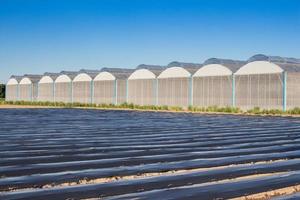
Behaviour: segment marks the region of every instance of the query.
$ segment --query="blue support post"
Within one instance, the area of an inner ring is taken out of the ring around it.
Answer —
[[[286,111],[287,109],[287,73],[285,72],[283,72],[282,76],[283,74],[283,111]]]
[[[118,103],[118,101],[117,94],[118,96],[117,92],[118,88],[117,83],[117,79],[115,79],[115,81],[114,85],[115,83],[114,87],[115,85],[114,89],[114,93],[115,97],[114,95],[115,101],[115,105],[119,104]]]
[[[235,75],[233,73],[232,78],[232,107],[236,107],[236,93],[235,89],[236,89],[235,79]]]
[[[189,106],[193,106],[193,79],[192,74],[189,79]]]

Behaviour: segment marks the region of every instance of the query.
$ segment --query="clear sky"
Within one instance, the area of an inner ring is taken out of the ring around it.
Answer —
[[[239,59],[246,59],[256,53],[294,57],[300,58],[300,0],[294,0],[155,0],[32,0],[0,0],[0,82],[6,82],[11,74],[21,75],[27,73],[58,72],[62,70],[78,70],[82,68],[95,69],[101,69],[101,67],[116,67],[133,68],[142,63],[164,65],[174,60],[179,61],[201,63],[206,59],[212,57]]]

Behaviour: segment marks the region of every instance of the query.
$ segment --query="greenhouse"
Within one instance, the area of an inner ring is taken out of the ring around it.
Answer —
[[[54,97],[56,102],[62,102],[66,103],[73,102],[72,99],[72,81],[77,74],[77,72],[67,71],[62,71],[59,76],[55,79],[54,85],[55,89],[55,97]]]
[[[256,55],[249,59],[247,64],[242,67],[235,73],[236,87],[236,106],[242,109],[248,109],[256,107],[264,109],[281,109],[286,110],[287,108],[293,108],[300,105],[299,85],[300,71],[300,64],[299,60],[291,58],[285,58],[272,56]]]
[[[73,102],[80,103],[93,103],[93,80],[99,72],[99,71],[90,70],[86,70],[82,69],[83,70],[80,70],[73,80],[72,84],[73,98]]]
[[[138,105],[156,105],[157,103],[157,86],[158,88],[157,81],[157,76],[163,71],[164,67],[160,66],[152,65],[145,65],[143,64],[138,66],[134,72],[129,76],[128,81],[128,103],[132,103]]]
[[[237,71],[246,62],[233,60],[212,58],[204,61],[204,66],[199,69],[193,76],[193,106],[199,107],[220,106],[218,107],[234,106],[234,100],[233,79],[233,73]]]
[[[192,76],[202,65],[198,64],[188,63],[173,62],[168,65],[168,68],[163,71],[158,77],[158,105],[178,106],[183,107],[187,107],[192,104]]]
[[[189,106],[202,107],[209,107],[213,106],[222,107],[226,107],[231,106],[246,110],[258,107],[261,109],[281,109],[285,110],[300,107],[300,59],[274,56],[268,56],[259,54],[253,56],[246,61],[242,61],[226,59],[211,58],[200,64],[177,62],[172,62],[165,67],[156,65],[139,65],[136,69],[106,68],[99,70],[81,70],[77,72],[67,71],[63,71],[59,73],[46,73],[42,76],[38,75],[11,76],[6,85],[6,100],[13,101],[21,100],[26,101],[41,101],[70,102],[104,104],[114,104],[131,103],[137,105],[157,105],[176,106],[186,108]]]
[[[131,69],[109,68],[103,68],[100,73],[98,73],[96,77],[94,79],[94,103],[99,104],[119,104],[123,103],[127,101],[127,79],[130,74],[132,71]]]
[[[19,83],[19,100],[24,101],[36,101],[38,96],[38,83],[42,76],[38,75],[33,75],[25,74],[24,76]]]
[[[17,101],[19,98],[19,81],[23,78],[19,76],[13,76],[15,75],[11,76],[6,85],[6,100],[9,101]]]
[[[58,76],[60,74],[54,73],[49,73],[45,72],[43,77],[42,77],[38,83],[38,101],[55,101],[54,95],[55,93],[55,88],[54,81]]]

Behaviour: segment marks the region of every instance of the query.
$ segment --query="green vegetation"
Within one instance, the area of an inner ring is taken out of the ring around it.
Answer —
[[[288,111],[286,112],[283,111],[278,109],[269,109],[271,110],[263,109],[262,111],[259,107],[255,107],[255,108],[248,110],[247,113],[253,114],[268,115],[279,115],[288,114]]]
[[[2,101],[0,104],[13,105],[20,105],[41,106],[57,107],[72,108],[80,107],[85,108],[93,108],[120,109],[124,109],[145,110],[150,110],[179,111],[184,111],[184,109],[180,107],[172,106],[171,107],[167,106],[163,106],[145,105],[144,106],[131,104],[125,103],[116,105],[114,104],[104,104],[74,103],[54,102],[45,102],[33,101],[35,102],[27,101]]]
[[[269,109],[271,110],[263,109],[258,108],[260,107],[256,107],[254,108],[249,110],[246,112],[250,114],[265,115],[300,115],[300,108],[296,107],[292,109],[285,111],[277,109]]]
[[[5,97],[5,85],[4,84],[0,84],[0,100],[4,99]]]
[[[40,102],[36,101],[32,102],[28,101],[5,101],[4,99],[0,99],[0,105],[18,105],[41,106],[55,107],[70,108],[88,108],[111,109],[120,109],[141,110],[164,111],[186,111],[194,113],[225,113],[238,114],[261,115],[300,115],[300,108],[297,107],[293,109],[284,112],[284,111],[277,109],[273,109],[269,110],[265,109],[261,109],[258,107],[245,111],[238,108],[232,107],[219,107],[215,106],[205,107],[198,107],[190,106],[186,109],[181,107],[175,106],[169,106],[163,105],[165,106],[145,105],[144,106],[138,105],[125,103],[116,105],[114,104],[96,104],[74,103],[52,102]]]
[[[224,107],[211,106],[207,107],[197,107],[189,106],[188,109],[189,111],[194,112],[213,112],[230,113],[242,113],[242,112],[239,108],[233,107],[228,107],[230,106]]]

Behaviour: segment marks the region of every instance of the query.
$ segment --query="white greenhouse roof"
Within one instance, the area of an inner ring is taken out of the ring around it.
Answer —
[[[282,73],[284,70],[282,68],[275,64],[267,61],[255,61],[247,64],[240,68],[235,74],[236,75],[245,75],[262,74],[269,74]]]
[[[32,84],[32,82],[29,78],[25,77],[20,81],[20,85],[31,84]]]
[[[114,75],[112,73],[108,72],[103,71],[105,72],[100,72],[94,79],[94,81],[103,81],[114,80],[116,79]]]
[[[166,69],[157,77],[160,78],[184,78],[189,77],[191,76],[190,72],[189,72],[185,69],[181,67],[171,67]]]
[[[68,76],[64,74],[59,76],[58,76],[55,81],[55,83],[60,83],[71,82],[71,78]]]
[[[18,81],[14,78],[10,78],[7,83],[7,85],[18,85]]]
[[[92,79],[88,74],[84,73],[82,73],[78,74],[74,79],[73,82],[88,82],[92,81]]]
[[[156,75],[154,73],[147,69],[139,69],[135,71],[129,76],[128,80],[129,78],[129,80],[142,79],[155,79],[156,77]]]
[[[53,83],[54,82],[52,78],[49,76],[44,76],[40,79],[39,84],[44,83]]]
[[[194,77],[201,77],[218,76],[228,76],[232,75],[232,71],[228,68],[220,64],[209,64],[204,66],[197,71],[196,72],[193,76]]]

